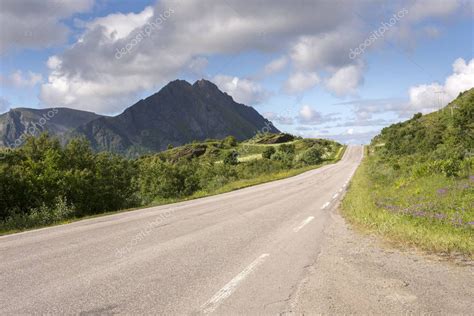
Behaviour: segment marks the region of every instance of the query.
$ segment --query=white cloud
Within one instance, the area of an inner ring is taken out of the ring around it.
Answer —
[[[4,113],[5,112],[9,109],[11,105],[9,101],[5,98],[0,96],[0,114]]]
[[[300,93],[313,87],[317,85],[320,81],[319,76],[314,72],[307,73],[301,72],[297,72],[292,74],[291,74],[287,81],[286,81],[284,86],[284,90],[289,93]]]
[[[276,73],[282,70],[287,66],[288,60],[286,56],[283,56],[279,58],[273,60],[264,67],[264,74],[269,75]]]
[[[349,56],[349,49],[357,45],[363,38],[363,33],[359,26],[359,22],[353,21],[349,24],[345,24],[330,31],[316,35],[308,36],[301,36],[291,50],[290,56],[297,69],[307,71],[308,69],[317,70],[327,69],[331,70],[335,70],[350,64],[353,62]]]
[[[108,15],[107,16],[98,18],[91,22],[86,23],[86,27],[90,30],[101,26],[105,28],[104,35],[111,39],[116,40],[122,39],[128,36],[131,32],[137,28],[142,27],[153,15],[153,7],[148,6],[142,12],[138,13],[130,13],[126,14],[120,13],[116,13]]]
[[[1,82],[7,85],[12,86],[17,88],[26,87],[32,87],[42,82],[43,80],[42,75],[38,73],[35,73],[29,70],[25,76],[21,70],[16,70],[7,77],[5,78],[1,77]]]
[[[361,84],[363,80],[363,67],[361,63],[357,63],[359,64],[346,66],[341,68],[334,73],[326,82],[326,88],[333,93],[338,96],[344,96],[350,94],[355,94],[358,88]]]
[[[3,0],[1,3],[0,18],[0,53],[5,53],[10,50],[16,48],[41,48],[48,47],[65,42],[69,32],[68,27],[60,21],[79,12],[84,12],[90,9],[93,4],[93,0],[46,0],[42,1],[30,0]]]
[[[336,115],[335,113],[325,114],[323,114],[313,109],[311,106],[307,105],[303,105],[300,109],[298,115],[298,122],[301,124],[316,125],[328,122],[337,120]]]
[[[362,72],[357,61],[349,59],[349,49],[355,47],[364,36],[364,22],[352,12],[365,12],[367,20],[376,19],[379,4],[378,0],[356,1],[345,1],[338,5],[326,0],[294,0],[264,0],[253,2],[234,0],[190,0],[186,1],[160,0],[152,9],[146,8],[142,12],[126,14],[116,13],[85,23],[83,32],[77,41],[48,62],[50,69],[47,83],[42,86],[41,99],[46,106],[66,106],[104,113],[115,113],[134,102],[140,92],[157,88],[185,73],[201,73],[207,64],[205,60],[222,55],[232,56],[248,52],[260,52],[286,56],[267,65],[266,71],[275,73],[285,67],[291,67],[291,73],[284,87],[285,92],[300,93],[313,87],[324,80],[328,89],[337,94],[353,93],[363,79]],[[158,19],[165,11],[171,9],[172,13],[151,36],[146,36],[126,55],[118,59],[114,57],[117,52],[139,36],[143,24]],[[236,88],[232,86],[233,75],[231,81],[225,80],[229,90],[240,95],[232,95],[241,101],[262,100],[257,82],[238,82]],[[438,16],[442,10],[432,10],[430,14]],[[420,13],[417,21],[428,18]],[[93,1],[77,0],[79,4]],[[345,87],[342,78],[348,78]],[[76,2],[71,0],[67,4]]]
[[[426,18],[436,18],[448,16],[460,8],[462,4],[463,0],[416,0],[408,9],[409,13],[408,18],[413,21],[419,21]]]
[[[278,114],[274,112],[266,112],[262,114],[264,117],[273,122],[276,122],[283,125],[290,125],[294,124],[294,119],[290,116],[286,116]]]
[[[467,63],[463,58],[458,58],[453,64],[453,73],[446,78],[444,85],[438,83],[424,84],[414,86],[409,89],[409,106],[408,110],[415,112],[419,111],[425,113],[427,113],[439,109],[457,97],[459,93],[474,87],[474,59],[472,59]]]
[[[233,97],[235,101],[248,105],[254,105],[259,104],[265,101],[269,96],[268,92],[263,89],[260,85],[250,80],[246,79],[241,79],[237,77],[233,77],[224,75],[218,75],[213,78],[214,83],[223,91],[226,92]]]

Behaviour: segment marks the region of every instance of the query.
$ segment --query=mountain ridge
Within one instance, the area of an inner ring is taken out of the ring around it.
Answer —
[[[178,79],[170,82],[157,92],[144,99],[138,101],[116,116],[106,116],[95,114],[89,117],[86,113],[93,113],[73,109],[75,116],[86,116],[91,119],[85,119],[74,126],[70,124],[61,128],[45,128],[49,132],[65,141],[75,136],[85,136],[96,151],[110,151],[132,156],[166,149],[170,145],[177,146],[194,141],[204,140],[208,138],[223,138],[230,135],[234,136],[239,140],[251,138],[259,131],[279,132],[270,121],[261,116],[255,109],[249,106],[235,102],[231,96],[221,90],[213,83],[204,79],[198,80],[191,84],[184,80]],[[0,124],[0,138],[5,140],[3,144],[10,142],[20,133],[9,134],[2,130]],[[31,122],[26,121],[15,125],[20,130],[26,131]]]

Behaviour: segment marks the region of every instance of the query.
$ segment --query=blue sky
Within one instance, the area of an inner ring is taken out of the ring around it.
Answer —
[[[417,112],[429,113],[453,99],[458,93],[474,86],[473,1],[467,0],[371,1],[280,0],[248,2],[233,0],[199,0],[123,1],[101,0],[6,0],[1,3],[0,24],[1,31],[0,98],[0,113],[16,107],[68,107],[106,114],[118,114],[138,100],[155,92],[172,79],[181,78],[192,82],[201,78],[209,79],[240,102],[252,106],[269,119],[281,130],[309,137],[329,137],[348,143],[366,143],[384,126],[407,118]],[[357,47],[362,51],[351,56]]]

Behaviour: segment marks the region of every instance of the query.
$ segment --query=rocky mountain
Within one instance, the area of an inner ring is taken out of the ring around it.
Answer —
[[[80,126],[98,118],[101,116],[94,113],[66,108],[34,109],[26,108],[17,108],[0,115],[0,146],[7,147],[16,147],[21,144],[25,136],[30,135],[36,136],[45,131],[62,139],[66,140],[70,131],[75,129]]]
[[[195,140],[204,140],[210,138],[222,138],[232,135],[241,140],[253,137],[258,131],[279,132],[272,123],[264,118],[252,107],[237,103],[227,94],[219,90],[217,86],[208,80],[198,80],[193,85],[183,80],[175,80],[166,85],[157,93],[132,105],[119,115],[112,117],[98,116],[89,112],[90,116],[83,115],[83,122],[74,126],[50,126],[48,122],[45,126],[47,130],[65,138],[84,134],[96,151],[111,151],[128,155],[133,155],[163,150],[167,148],[169,144],[176,146],[191,142]],[[10,118],[9,123],[0,125],[0,138],[9,135],[8,139],[16,137],[19,133],[10,131],[17,127],[21,129],[25,122],[13,125]],[[63,110],[59,110],[57,115],[51,121],[60,115]],[[11,115],[11,111],[3,115]]]

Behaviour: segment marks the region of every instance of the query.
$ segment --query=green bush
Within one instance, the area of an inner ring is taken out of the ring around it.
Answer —
[[[156,157],[150,157],[140,163],[139,167],[138,184],[141,200],[143,204],[147,204],[158,198],[165,198],[165,199],[181,197],[190,195],[200,188],[197,173],[197,167],[195,162],[191,161],[181,161],[177,163],[172,163],[167,161],[163,161]]]
[[[264,151],[262,153],[262,157],[266,159],[271,159],[272,155],[277,151],[273,148],[275,147],[266,147]]]
[[[318,164],[322,161],[322,157],[324,152],[324,149],[317,145],[314,145],[314,146],[304,151],[301,157],[301,161],[308,165],[313,165]]]
[[[235,137],[233,136],[227,136],[222,142],[224,148],[232,148],[236,146],[237,146],[237,141]]]
[[[224,154],[223,163],[227,165],[237,165],[238,163],[238,153],[234,150],[227,152]]]
[[[284,165],[287,168],[289,168],[293,166],[294,158],[294,154],[288,153],[280,150],[278,151],[272,155],[271,159],[275,161],[277,161]]]
[[[281,144],[278,148],[279,151],[283,153],[291,155],[295,154],[295,145],[293,144]]]

